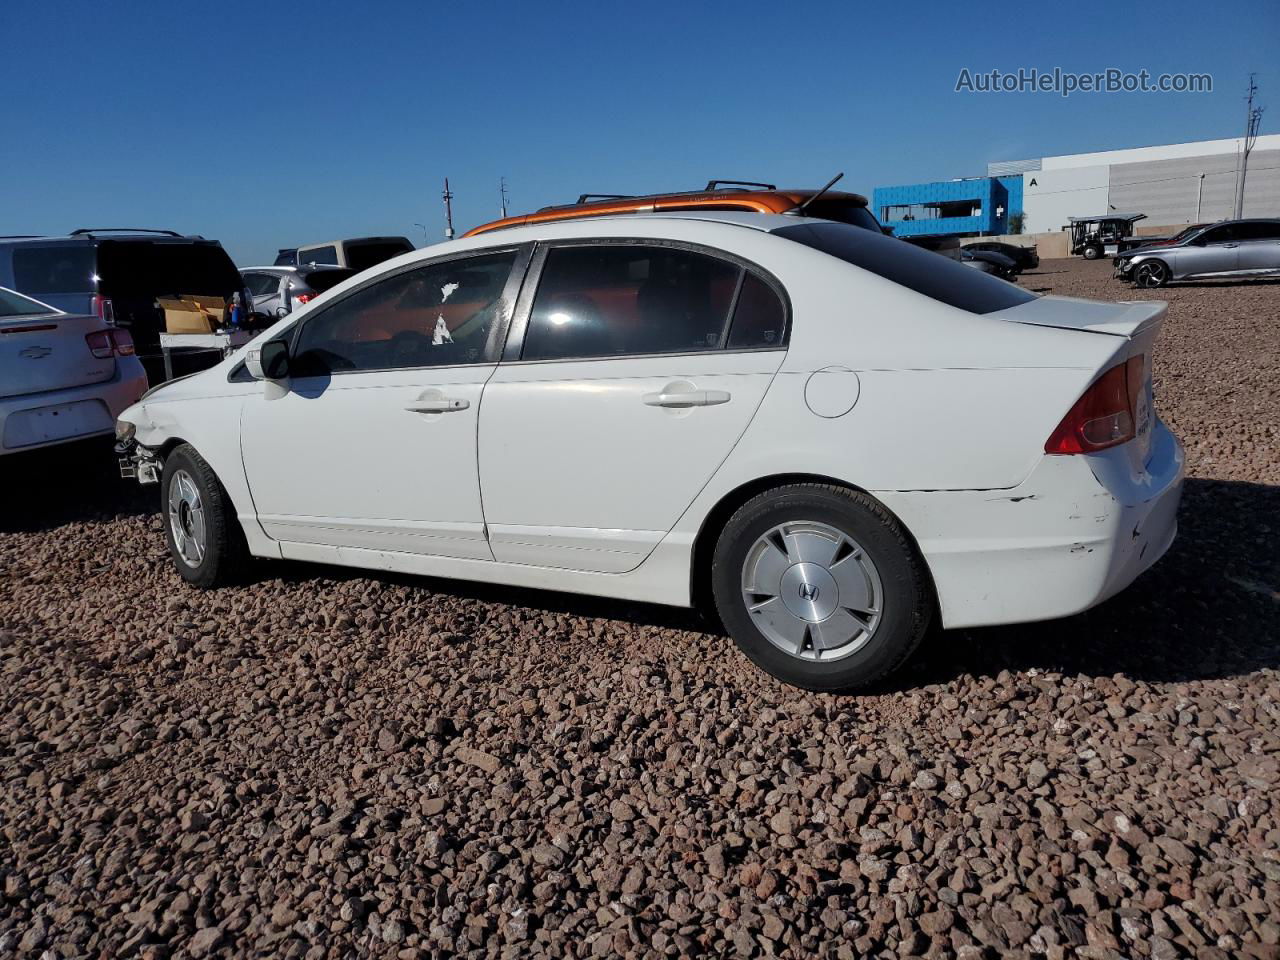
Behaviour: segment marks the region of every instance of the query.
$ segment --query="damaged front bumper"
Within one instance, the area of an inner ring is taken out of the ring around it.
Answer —
[[[118,440],[115,447],[121,478],[136,478],[140,484],[145,485],[159,483],[163,466],[163,462],[156,452],[140,445],[132,438]]]

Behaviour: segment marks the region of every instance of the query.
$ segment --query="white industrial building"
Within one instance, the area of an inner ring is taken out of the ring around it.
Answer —
[[[1242,140],[1234,138],[1061,156],[988,164],[988,177],[1005,177],[1021,173],[1023,177],[1022,207],[1025,233],[1045,233],[1062,230],[1070,217],[1101,215],[1111,212],[1145,213],[1141,227],[1158,228],[1234,217]],[[1247,217],[1280,216],[1280,133],[1258,137],[1248,160],[1243,215]]]

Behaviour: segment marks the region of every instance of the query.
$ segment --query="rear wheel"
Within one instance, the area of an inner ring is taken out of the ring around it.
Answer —
[[[798,484],[774,489],[752,499],[733,515],[718,538],[713,561],[712,582],[717,609],[736,644],[756,665],[785,682],[811,690],[851,689],[868,685],[900,666],[916,648],[929,627],[934,601],[923,567],[900,525],[878,502],[863,494],[835,486]]]
[[[1134,281],[1139,287],[1156,288],[1164,285],[1170,278],[1170,272],[1166,264],[1158,260],[1141,262],[1134,270],[1133,277]]]
[[[1083,253],[1084,259],[1092,260],[1099,259],[1103,254],[1103,248],[1095,245],[1085,246]]]
[[[206,588],[220,586],[238,579],[247,561],[248,551],[243,532],[229,498],[209,464],[189,444],[181,444],[166,458],[162,480],[163,504],[167,545],[180,575],[195,586]]]

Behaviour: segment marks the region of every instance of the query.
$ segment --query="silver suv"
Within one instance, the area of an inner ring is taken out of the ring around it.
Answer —
[[[1186,230],[1172,238],[1125,251],[1113,260],[1115,277],[1130,281],[1141,287],[1159,287],[1170,281],[1210,278],[1254,277],[1280,275],[1280,219],[1244,219],[1220,222]]]

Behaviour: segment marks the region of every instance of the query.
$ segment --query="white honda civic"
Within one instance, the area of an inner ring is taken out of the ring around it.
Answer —
[[[951,628],[1056,618],[1082,611],[1113,595],[1158,560],[1173,540],[1184,466],[1182,447],[1153,411],[1150,362],[1165,305],[1041,297],[890,237],[853,226],[803,217],[724,212],[595,218],[518,227],[418,250],[365,271],[307,304],[217,367],[159,388],[123,413],[118,428],[124,471],[161,486],[168,544],[181,575],[207,588],[234,578],[248,554],[508,584],[678,605],[712,604],[743,653],[790,684],[822,690],[864,686],[903,663],[933,622]]]

